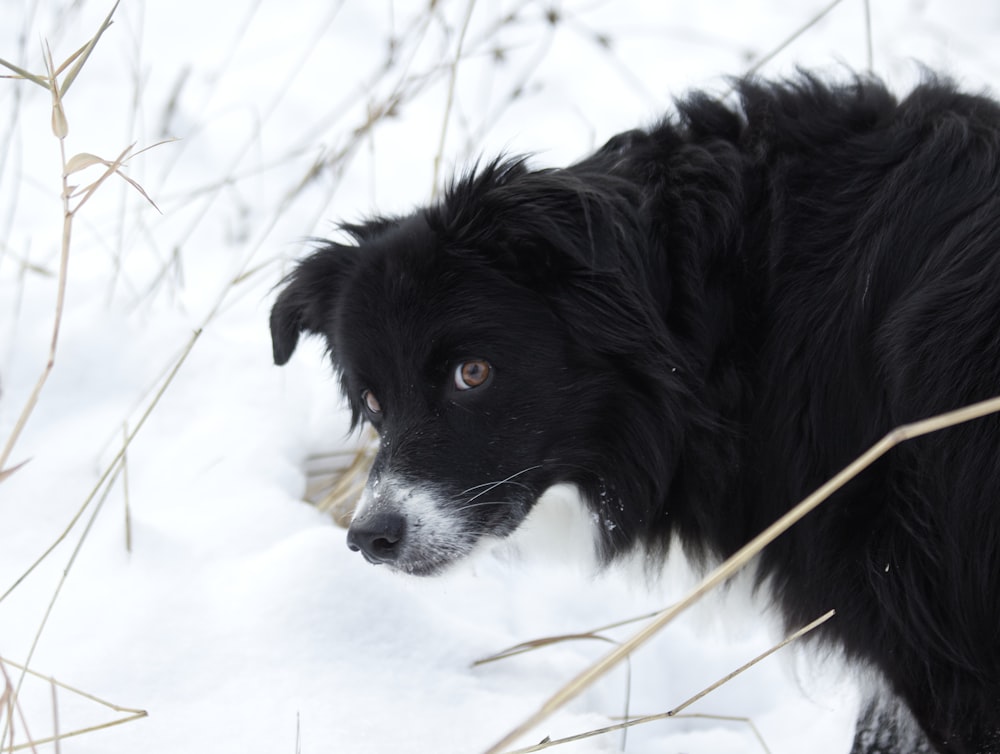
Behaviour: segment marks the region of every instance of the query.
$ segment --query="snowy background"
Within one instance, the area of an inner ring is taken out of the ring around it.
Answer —
[[[919,78],[918,60],[976,89],[1000,90],[1000,5],[990,0],[870,0],[870,46],[863,1],[747,0],[420,2],[265,0],[237,3],[125,0],[65,100],[68,155],[86,151],[111,160],[125,147],[178,138],[130,160],[127,173],[144,187],[161,213],[116,176],[74,217],[66,304],[54,370],[6,466],[28,462],[0,484],[0,658],[30,665],[40,678],[6,664],[0,682],[2,749],[128,718],[136,708],[149,716],[61,741],[62,753],[481,752],[610,646],[596,639],[564,643],[476,668],[473,661],[521,641],[591,629],[665,606],[691,582],[679,566],[654,584],[625,569],[595,576],[584,557],[572,565],[525,541],[517,558],[506,547],[484,554],[439,580],[416,580],[371,567],[344,546],[344,531],[304,500],[309,473],[355,443],[318,344],[308,342],[282,370],[271,365],[267,317],[275,285],[304,248],[302,240],[372,211],[406,211],[479,153],[535,153],[535,165],[558,165],[582,156],[618,131],[650,122],[692,86],[726,92],[725,77],[761,63],[766,75],[786,75],[799,64],[837,74],[870,65],[901,92]],[[59,146],[50,129],[51,96],[27,81],[0,80],[0,445],[5,443],[46,361],[53,320],[62,226]],[[685,711],[699,715],[632,728],[625,751],[700,754],[843,752],[848,749],[857,693],[832,665],[787,648]],[[604,726],[619,715],[665,712],[774,643],[773,626],[735,595],[693,611],[522,741],[524,745]],[[112,5],[109,1],[0,0],[0,58],[43,74],[46,42],[57,65],[93,35]],[[552,749],[567,752],[617,752],[620,733]],[[783,47],[826,7],[830,12]],[[619,641],[630,628],[601,633]],[[136,432],[122,460],[123,436]]]

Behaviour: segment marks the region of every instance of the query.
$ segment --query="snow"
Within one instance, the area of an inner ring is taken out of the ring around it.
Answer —
[[[488,547],[441,579],[414,579],[371,566],[344,546],[344,532],[303,499],[308,456],[356,444],[318,343],[304,343],[286,368],[271,365],[267,317],[274,287],[310,236],[330,234],[333,221],[407,209],[430,196],[457,46],[468,56],[457,69],[439,180],[480,154],[536,152],[535,164],[559,164],[580,156],[617,131],[650,122],[688,87],[726,91],[725,79],[784,42],[825,4],[789,1],[477,3],[463,38],[464,2],[360,2],[157,3],[125,1],[65,100],[69,151],[113,157],[134,140],[140,148],[172,135],[180,139],[130,159],[128,170],[162,209],[160,215],[123,181],[109,181],[75,219],[66,308],[54,370],[10,460],[27,464],[0,484],[0,593],[7,591],[92,499],[66,537],[0,604],[0,656],[114,705],[148,711],[148,717],[63,740],[61,752],[482,752],[610,646],[602,640],[566,642],[484,666],[471,663],[524,640],[591,629],[666,606],[692,584],[680,563],[655,580],[633,567],[597,574],[579,551],[585,525],[557,498],[517,543]],[[58,147],[49,129],[49,95],[31,83],[0,81],[0,108],[8,114],[0,144],[0,440],[6,440],[47,358],[58,269],[61,222]],[[656,722],[629,730],[627,752],[763,752],[750,720],[771,752],[846,752],[858,694],[833,662],[788,647],[690,707],[699,717]],[[523,740],[524,745],[604,726],[625,710],[648,715],[672,708],[775,643],[774,625],[735,589],[692,611]],[[979,91],[1000,82],[1000,7],[971,0],[880,0],[871,3],[874,67],[900,90],[918,79],[920,60]],[[95,32],[111,3],[3,2],[0,57],[42,72],[41,39],[47,40],[58,63]],[[845,0],[762,69],[777,76],[804,65],[832,72],[865,67],[864,2]],[[39,739],[129,716],[73,691],[58,689],[56,724],[50,682],[27,675],[18,698],[14,740]],[[138,430],[126,453],[130,551],[126,550],[125,476],[97,484],[121,451],[123,435]],[[618,732],[555,749],[568,752],[618,751]],[[392,106],[392,117],[371,123],[371,115]],[[565,547],[552,547],[553,532],[567,533]],[[630,628],[601,632],[620,642]]]

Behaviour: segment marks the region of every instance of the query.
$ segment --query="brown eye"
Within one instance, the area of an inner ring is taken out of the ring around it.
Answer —
[[[467,390],[481,386],[489,379],[492,370],[490,364],[484,360],[470,360],[458,364],[455,370],[454,377],[454,383],[456,388],[460,390]]]
[[[375,414],[381,413],[381,406],[378,400],[372,391],[368,390],[364,390],[362,393],[362,399],[366,407],[370,413]]]

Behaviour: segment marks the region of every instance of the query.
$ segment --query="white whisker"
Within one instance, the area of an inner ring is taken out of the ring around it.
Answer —
[[[530,471],[540,468],[540,465],[533,465],[515,473],[503,480],[473,487],[466,491],[476,489],[479,487],[486,487],[484,489],[469,499],[461,507],[461,509],[468,507],[468,504],[502,485],[510,483],[515,478]]]
[[[518,506],[521,504],[516,501],[510,501],[499,500],[495,501],[486,501],[464,505],[457,509],[456,512],[475,507],[495,505],[498,506]]]

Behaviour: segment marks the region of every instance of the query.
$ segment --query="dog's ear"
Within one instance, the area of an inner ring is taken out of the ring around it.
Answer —
[[[302,261],[286,279],[287,285],[278,297],[271,311],[270,324],[274,362],[278,365],[284,365],[294,352],[300,333],[325,334],[328,329],[330,317],[343,283],[357,263],[360,252],[358,247],[329,243]]]

